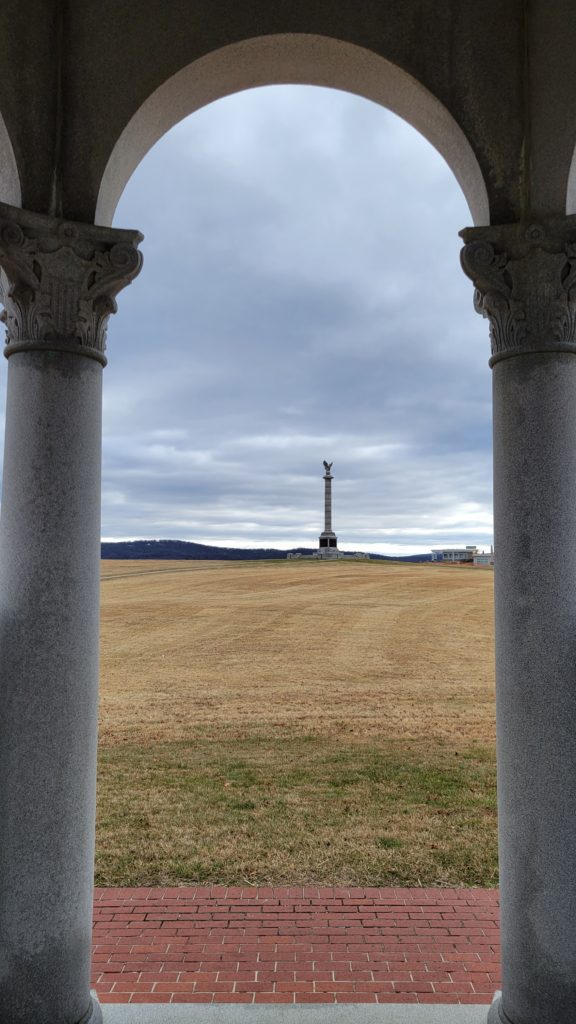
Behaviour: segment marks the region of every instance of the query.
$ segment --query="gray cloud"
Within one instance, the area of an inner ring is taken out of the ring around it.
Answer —
[[[321,526],[322,458],[334,459],[335,524],[343,547],[377,550],[424,550],[443,541],[491,543],[490,388],[487,327],[473,312],[471,286],[459,268],[457,231],[471,220],[457,183],[443,161],[416,132],[374,104],[336,91],[276,86],[233,96],[198,112],[167,135],[139,166],[121,201],[114,224],[143,230],[145,265],[140,277],[119,299],[120,310],[109,329],[109,365],[105,372],[103,535],[107,537],[173,537],[225,544],[314,544]]]

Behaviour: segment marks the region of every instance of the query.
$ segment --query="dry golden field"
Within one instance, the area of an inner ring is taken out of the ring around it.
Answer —
[[[102,563],[101,739],[98,881],[114,885],[206,881],[272,883],[315,881],[367,884],[491,884],[495,881],[492,572],[481,569],[367,562],[107,562]]]
[[[281,728],[291,725],[319,735],[416,737],[491,742],[494,734],[492,612],[492,571],[370,562],[302,563],[112,562],[102,564],[101,737],[107,743],[130,740],[137,742],[183,739],[198,725],[211,732],[242,730],[259,725]]]

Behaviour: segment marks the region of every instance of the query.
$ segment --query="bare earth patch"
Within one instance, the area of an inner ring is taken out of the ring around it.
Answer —
[[[204,882],[268,884],[295,883],[439,885],[491,885],[496,883],[492,618],[492,572],[481,570],[379,563],[229,562],[103,562],[102,567],[101,735],[97,880],[99,884],[159,884]]]

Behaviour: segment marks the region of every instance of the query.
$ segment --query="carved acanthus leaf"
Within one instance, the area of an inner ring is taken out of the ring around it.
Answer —
[[[117,310],[115,298],[119,291],[133,280],[140,270],[142,258],[136,246],[143,239],[139,232],[124,231],[59,220],[0,204],[0,300],[5,308],[1,318],[6,325],[6,353],[34,349],[62,349],[90,356],[105,364],[106,330],[109,315]]]
[[[542,226],[513,225],[490,228],[468,229],[461,233],[465,243],[460,256],[463,268],[475,286],[474,308],[489,320],[493,361],[518,353],[557,350],[576,350],[576,217],[566,217]]]

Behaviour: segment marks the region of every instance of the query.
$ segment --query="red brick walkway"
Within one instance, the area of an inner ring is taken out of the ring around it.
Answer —
[[[93,984],[102,1002],[290,1003],[297,1002],[353,1002],[488,1003],[499,984],[498,894],[494,890],[400,889],[307,887],[274,888],[185,888],[100,889],[95,892]]]

